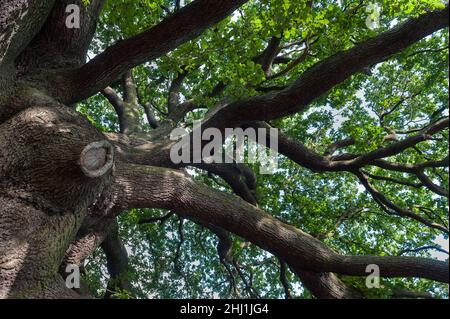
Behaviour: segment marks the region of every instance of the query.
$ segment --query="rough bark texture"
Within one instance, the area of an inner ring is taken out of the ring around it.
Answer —
[[[0,217],[0,297],[44,297],[73,294],[66,291],[52,291],[66,286],[53,284],[67,248],[73,239],[86,214],[87,210],[111,183],[111,170],[98,178],[87,177],[82,168],[81,157],[84,149],[93,142],[105,141],[103,135],[91,126],[89,122],[81,117],[72,109],[55,104],[51,106],[37,106],[27,109],[0,126],[0,138],[2,145],[0,152]]]
[[[345,256],[328,248],[324,243],[299,229],[283,223],[257,207],[253,192],[256,186],[255,176],[247,166],[200,163],[197,167],[223,179],[238,196],[222,193],[191,180],[182,173],[183,166],[173,164],[168,156],[173,143],[167,136],[175,122],[181,121],[186,113],[196,108],[191,100],[180,104],[179,95],[184,75],[178,74],[168,95],[169,120],[159,123],[151,114],[147,105],[140,105],[130,68],[161,56],[197,36],[204,30],[218,22],[247,1],[243,0],[195,0],[145,32],[116,44],[85,64],[87,49],[94,35],[96,23],[104,1],[93,0],[88,7],[82,6],[82,29],[63,28],[65,6],[76,1],[1,0],[0,5],[0,298],[78,298],[83,292],[66,288],[64,269],[67,264],[80,265],[99,245],[105,251],[111,278],[106,296],[118,288],[128,288],[129,284],[122,276],[128,268],[127,254],[118,233],[115,217],[128,208],[166,208],[209,228],[219,237],[218,251],[221,261],[227,261],[230,233],[241,236],[275,255],[288,264],[316,298],[363,298],[362,294],[341,281],[337,275],[365,276],[367,264],[377,263],[384,277],[419,277],[449,283],[448,263],[430,259],[396,256]],[[368,65],[382,61],[435,31],[448,26],[448,8],[426,14],[321,62],[309,69],[288,89],[242,101],[220,104],[208,115],[205,127],[243,126],[267,127],[266,123],[252,121],[274,119],[302,110],[312,101]],[[284,136],[280,135],[280,151],[300,165],[315,171],[348,171],[358,176],[380,205],[396,213],[448,233],[447,228],[427,220],[421,220],[376,194],[361,171],[364,166],[370,165],[417,175],[425,186],[440,196],[449,196],[424,175],[424,168],[448,166],[448,159],[410,165],[392,163],[383,159],[429,138],[437,132],[448,128],[448,118],[437,122],[410,138],[367,154],[332,156],[340,144],[332,145],[323,156]],[[119,118],[121,133],[102,134],[69,105],[101,92],[114,107]],[[275,60],[280,39],[272,38],[260,61],[268,76]],[[138,117],[143,106],[154,132],[142,135]],[[110,86],[121,76],[124,90],[122,99]]]
[[[228,16],[232,11],[249,0],[197,0],[177,12],[159,24],[145,32],[124,41],[119,42],[80,68],[65,75],[51,87],[60,100],[69,104],[79,101],[96,93],[114,80],[125,71],[148,60],[157,58],[174,49],[185,42],[194,38],[208,27]]]

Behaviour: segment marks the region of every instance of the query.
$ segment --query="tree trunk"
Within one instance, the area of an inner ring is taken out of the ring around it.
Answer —
[[[102,134],[76,112],[55,102],[56,104],[29,108],[0,125],[0,177],[0,297],[44,297],[75,296],[74,292],[66,288],[58,272],[68,247],[74,238],[89,208],[111,183],[111,171],[113,159],[113,149]]]

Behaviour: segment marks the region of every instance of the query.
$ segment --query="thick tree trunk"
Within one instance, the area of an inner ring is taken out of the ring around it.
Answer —
[[[78,298],[80,294],[66,287],[64,269],[67,264],[80,265],[100,244],[107,256],[108,268],[113,279],[117,279],[127,269],[126,252],[117,233],[115,218],[124,209],[142,207],[171,209],[200,223],[239,235],[276,255],[289,264],[310,291],[318,298],[361,298],[361,294],[343,283],[334,273],[364,276],[366,264],[376,263],[381,266],[383,275],[389,277],[421,277],[448,283],[448,263],[421,258],[404,257],[342,256],[315,238],[292,226],[284,224],[255,206],[256,201],[251,191],[255,186],[254,175],[243,167],[201,164],[200,168],[222,177],[243,200],[231,195],[222,193],[186,178],[169,159],[171,142],[166,137],[171,128],[170,121],[176,122],[196,106],[188,101],[177,106],[179,82],[172,86],[169,117],[147,141],[132,136],[140,128],[136,120],[139,115],[136,91],[129,69],[164,54],[195,37],[208,27],[222,19],[247,0],[196,0],[149,30],[113,46],[88,63],[83,63],[104,0],[92,0],[90,6],[83,7],[80,0],[72,0],[82,7],[83,28],[69,31],[63,27],[65,7],[70,1],[4,0],[0,4],[0,298]],[[303,109],[313,100],[367,65],[381,61],[448,24],[447,9],[426,14],[376,38],[327,59],[311,68],[289,88],[276,94],[265,95],[220,106],[213,113],[206,124],[220,128],[241,125],[244,121],[274,119]],[[352,170],[356,175],[363,164],[386,165],[382,158],[422,141],[429,129],[419,137],[408,141],[408,145],[397,143],[370,153],[341,161],[320,155],[281,137],[281,151],[303,166],[322,171]],[[120,119],[123,134],[104,135],[70,107],[59,102],[74,103],[101,91],[115,107]],[[123,101],[106,87],[123,75],[125,92]],[[263,67],[268,69],[275,55],[267,53]],[[417,166],[403,168],[417,174]],[[440,123],[439,130],[448,127],[448,121]],[[274,39],[271,45],[275,48],[280,40]],[[120,281],[119,286],[127,287],[129,283]]]

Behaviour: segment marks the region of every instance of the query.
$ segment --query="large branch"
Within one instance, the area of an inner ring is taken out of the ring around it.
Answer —
[[[383,210],[390,214],[393,214],[402,217],[407,217],[415,220],[427,226],[444,232],[448,234],[449,230],[445,226],[438,224],[419,215],[407,209],[401,207],[392,202],[382,193],[378,190],[369,182],[368,178],[365,174],[360,171],[354,171],[355,174],[359,179],[361,183],[372,196],[374,199],[380,206]]]
[[[257,201],[253,192],[256,188],[256,177],[253,171],[247,166],[243,164],[239,163],[234,164],[218,163],[200,163],[198,164],[192,164],[192,166],[205,170],[209,173],[217,175],[224,179],[234,192],[235,194],[239,196],[243,199],[251,204],[255,205]]]
[[[348,50],[336,54],[318,63],[309,69],[288,88],[277,93],[263,95],[232,103],[221,108],[217,108],[209,120],[209,127],[222,127],[243,121],[260,120],[269,120],[278,118],[301,111],[313,101],[335,86],[366,67],[383,61],[418,41],[438,30],[447,27],[449,10],[447,5],[445,9],[424,14],[362,43]]]
[[[271,71],[273,62],[278,52],[279,47],[281,42],[281,38],[279,37],[273,36],[269,41],[267,47],[262,54],[260,59],[261,59],[260,63],[265,74],[267,78],[271,75]]]
[[[151,128],[155,129],[159,127],[160,124],[159,123],[154,114],[152,109],[151,108],[151,104],[148,102],[142,105],[144,109],[145,114],[148,122]]]
[[[364,296],[356,290],[342,282],[335,274],[329,273],[318,273],[305,271],[297,267],[293,269],[304,285],[316,298],[325,299],[360,299]],[[194,166],[204,169],[209,172],[221,176],[233,190],[235,194],[239,196],[249,203],[253,205],[257,203],[254,194],[250,191],[256,189],[256,177],[250,168],[242,164],[218,164],[214,163],[210,164],[202,163]],[[226,262],[222,260],[222,256],[226,250],[224,248],[227,242],[227,236],[228,232],[219,227],[209,224],[203,224],[216,233],[219,239],[218,251],[221,258],[222,263],[232,276],[228,266]],[[289,291],[286,286],[285,277],[280,269],[280,276],[285,292]],[[197,223],[202,224],[200,220],[193,220]],[[285,265],[284,261],[281,261],[282,265]]]
[[[177,72],[177,74],[171,83],[168,94],[168,112],[171,114],[180,102],[180,91],[182,87],[183,82],[186,77],[188,73],[186,69],[183,67],[180,69],[182,70]]]
[[[380,158],[386,156],[391,156],[400,153],[405,149],[423,140],[448,126],[448,118],[444,118],[415,135],[406,139],[368,153],[360,155],[347,154],[335,157],[323,156],[309,149],[300,143],[279,132],[278,137],[279,152],[285,155],[300,165],[311,170],[323,172],[330,171],[348,171],[353,173],[362,167],[369,165],[378,166],[390,170],[399,170],[418,175],[425,167],[448,166],[448,158],[438,161],[430,161],[413,165],[392,163]],[[135,149],[132,153],[130,149],[125,153],[130,154],[124,160],[131,163],[172,167],[168,153],[170,145],[160,146],[154,145],[149,148],[143,145],[139,146],[140,150]],[[365,174],[359,174],[360,180],[381,207],[386,211],[404,217],[409,217],[433,228],[448,232],[446,227],[424,218],[407,209],[403,209],[393,203],[371,185],[366,178],[362,178]],[[213,173],[221,175],[243,199],[251,198],[250,193],[243,183],[233,177],[234,174],[230,175],[228,169],[224,170],[223,164],[200,164],[201,168],[207,169]],[[243,127],[269,128],[268,124],[261,122],[252,122]],[[147,148],[150,152],[144,152],[143,148]],[[125,152],[117,152],[123,154]]]
[[[126,103],[130,103],[135,105],[139,104],[138,99],[137,87],[134,81],[133,76],[132,70],[128,70],[123,74],[122,78],[124,90],[124,100]]]
[[[433,134],[448,127],[448,118],[444,118],[416,134],[401,141],[393,143],[386,147],[382,147],[368,153],[362,154],[346,154],[335,156],[324,156],[307,147],[294,139],[279,131],[278,134],[278,152],[286,156],[301,166],[316,172],[350,171],[361,168],[365,166],[376,166],[388,170],[416,174],[426,168],[441,167],[449,167],[449,157],[447,156],[441,160],[432,160],[415,164],[407,164],[391,162],[381,157],[395,155],[400,153],[411,146],[428,139],[428,136]],[[137,164],[156,166],[170,167],[174,168],[178,166],[172,163],[170,156],[170,149],[176,142],[171,141],[163,142],[156,141],[150,142],[129,140],[123,136],[112,134],[108,134],[109,140],[116,145],[121,161]],[[262,128],[269,129],[272,127],[264,122],[245,122],[241,127],[244,129],[251,127],[255,129]],[[267,138],[266,145],[270,145],[269,135],[267,133]],[[208,126],[202,126],[202,129]]]
[[[125,71],[145,62],[159,57],[201,34],[204,30],[220,21],[248,0],[196,0],[178,11],[157,25],[142,33],[123,41],[118,42],[80,68],[61,76],[55,81],[53,89],[59,99],[69,104],[82,100],[93,95],[114,81]]]
[[[379,158],[385,156],[392,156],[421,141],[426,140],[429,135],[434,134],[448,126],[448,118],[444,118],[415,135],[406,139],[368,153],[360,155],[344,154],[347,156],[323,156],[309,149],[303,145],[281,133],[278,134],[279,152],[287,156],[303,167],[316,171],[346,171],[353,172],[361,167],[368,165],[378,166],[390,170],[403,170],[409,173],[418,174],[425,168],[446,165],[448,166],[448,158],[440,161],[432,161],[421,163],[415,165],[391,163]],[[170,146],[159,146],[149,144],[149,148],[143,145],[138,146],[141,150],[127,151],[128,157],[123,159],[130,163],[171,167],[168,152]],[[407,209],[403,209],[393,203],[371,185],[366,178],[362,178],[364,174],[359,176],[361,181],[381,207],[389,213],[394,213],[399,216],[411,218],[433,228],[448,232],[446,227],[424,218]],[[203,168],[224,178],[241,197],[247,200],[253,198],[243,182],[233,176],[237,174],[230,174],[229,168],[223,167],[223,164],[198,164]],[[268,124],[261,122],[253,122],[247,125],[257,128],[269,128]],[[148,153],[142,150],[148,148]],[[123,154],[125,152],[117,152]]]
[[[411,257],[365,256],[345,256],[337,253],[315,238],[292,226],[283,223],[256,207],[233,195],[218,192],[202,184],[193,181],[180,172],[168,169],[154,167],[130,165],[125,166],[118,163],[116,170],[116,180],[117,204],[119,209],[151,207],[156,208],[171,209],[181,213],[188,218],[195,218],[222,228],[248,240],[304,271],[319,272],[334,272],[339,274],[357,276],[367,276],[366,267],[370,264],[375,264],[379,266],[382,277],[419,277],[444,282],[449,282],[449,272],[448,263],[431,259]]]
[[[2,0],[0,3],[0,95],[6,95],[12,90],[16,74],[14,62],[17,57],[26,47],[35,36],[46,20],[55,2],[54,0]],[[2,110],[0,117],[0,123],[5,113],[8,114],[8,111]]]
[[[120,129],[120,133],[125,134],[130,134],[142,132],[142,128],[140,118],[141,117],[139,109],[140,108],[136,86],[134,82],[131,70],[127,70],[122,77],[123,91],[124,89],[123,99],[110,87],[105,88],[101,92],[107,99],[114,108],[118,117]],[[150,116],[150,113],[147,114],[150,125],[155,124]]]
[[[200,108],[199,106],[194,103],[194,100],[186,100],[185,102],[175,105],[170,111],[169,116],[168,114],[168,119],[174,122],[175,123],[182,121],[187,113],[197,109]]]
[[[315,272],[305,271],[294,265],[293,270],[301,280],[305,286],[316,298],[323,299],[363,299],[364,297],[362,293],[350,286],[344,283],[340,280],[336,274],[328,272],[321,273]]]
[[[128,123],[126,118],[124,112],[125,105],[124,102],[119,96],[114,89],[108,86],[109,87],[107,87],[101,91],[102,95],[106,98],[113,107],[117,115],[119,124],[120,132],[121,133],[128,131]]]
[[[109,299],[116,293],[118,288],[130,292],[131,288],[131,284],[127,278],[128,266],[128,254],[124,245],[120,238],[118,230],[118,225],[115,219],[112,228],[101,245],[102,249],[106,255],[107,263],[107,268],[110,275],[110,279],[108,282],[107,289],[104,298]]]
[[[449,195],[448,191],[442,187],[438,185],[437,185],[426,175],[424,171],[419,171],[421,172],[416,173],[417,176],[425,187],[429,188],[428,189],[441,196],[448,197]]]

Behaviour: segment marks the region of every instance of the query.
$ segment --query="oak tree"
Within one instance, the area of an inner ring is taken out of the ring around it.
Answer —
[[[448,252],[439,245],[448,239],[448,5],[438,0],[379,0],[376,6],[357,0],[202,0],[184,1],[162,0],[0,0],[0,298],[80,298],[84,297],[133,298],[239,297],[262,298],[447,298],[449,275]],[[173,163],[169,152],[176,142],[169,136],[175,127],[191,128],[195,120],[202,120],[202,129],[213,128],[278,128],[278,169],[271,175],[260,174],[261,163]],[[80,288],[66,286],[67,265],[81,266],[82,279]],[[369,265],[379,267],[381,283],[377,290],[366,286]],[[69,9],[70,4],[79,9],[79,26],[71,20],[78,11]]]

